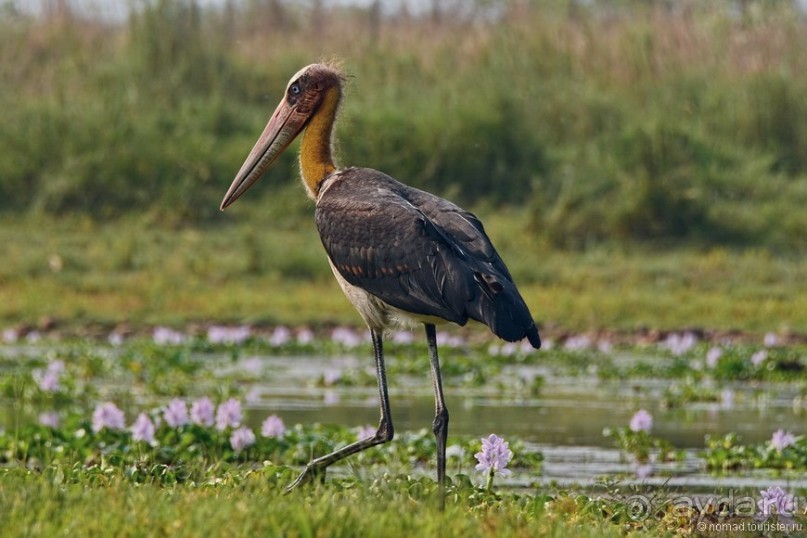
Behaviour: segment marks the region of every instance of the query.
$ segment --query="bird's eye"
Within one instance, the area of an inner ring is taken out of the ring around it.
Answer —
[[[301,91],[300,87],[298,83],[295,83],[290,86],[289,91],[291,95],[298,95]]]

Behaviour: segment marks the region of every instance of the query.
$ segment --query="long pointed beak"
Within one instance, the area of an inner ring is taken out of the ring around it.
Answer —
[[[220,209],[223,210],[230,205],[256,182],[276,160],[279,156],[291,143],[302,130],[309,115],[298,111],[296,107],[290,105],[284,100],[278,106],[274,112],[261,135],[238,172],[222,201]]]

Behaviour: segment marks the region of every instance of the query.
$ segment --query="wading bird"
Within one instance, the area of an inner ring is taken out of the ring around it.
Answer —
[[[527,338],[536,349],[541,345],[536,325],[509,272],[487,236],[480,221],[474,215],[441,198],[403,184],[378,171],[366,168],[336,168],[332,154],[333,129],[343,92],[343,77],[335,66],[314,63],[297,72],[288,83],[285,94],[221,202],[222,211],[254,184],[298,135],[304,131],[300,152],[301,179],[307,192],[316,205],[316,224],[336,279],[369,328],[372,337],[380,400],[380,422],[376,434],[311,461],[287,491],[312,480],[330,465],[354,453],[391,440],[394,432],[389,403],[382,343],[384,331],[398,323],[417,322],[425,325],[436,408],[433,429],[437,444],[437,473],[441,507],[444,503],[445,455],[449,416],[444,400],[438,357],[435,323],[452,322],[463,326],[469,319],[485,323],[498,337],[511,342]]]

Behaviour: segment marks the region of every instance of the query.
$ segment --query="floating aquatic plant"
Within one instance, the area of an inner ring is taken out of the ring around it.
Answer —
[[[474,455],[479,462],[476,466],[476,470],[487,473],[487,477],[486,490],[492,491],[493,480],[496,474],[503,476],[508,476],[511,472],[507,467],[513,457],[513,453],[509,448],[508,443],[493,433],[486,438],[482,438],[482,449]]]

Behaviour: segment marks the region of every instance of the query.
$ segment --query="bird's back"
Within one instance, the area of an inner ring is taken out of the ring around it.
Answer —
[[[426,192],[405,185],[380,172],[364,168],[348,168],[337,172],[326,180],[317,203],[316,220],[323,244],[335,268],[347,282],[370,293],[395,309],[419,316],[437,317],[463,326],[469,318],[487,324],[497,336],[509,341],[517,341],[526,337],[535,348],[541,346],[535,323],[508,270],[488,238],[480,221],[473,215],[450,202]]]

